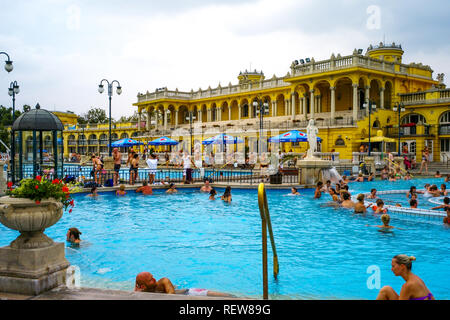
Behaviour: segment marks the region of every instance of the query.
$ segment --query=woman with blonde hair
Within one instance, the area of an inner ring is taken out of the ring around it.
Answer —
[[[421,279],[416,275],[411,272],[412,266],[412,262],[416,260],[416,258],[412,256],[408,256],[404,254],[393,256],[391,263],[392,267],[391,269],[395,276],[401,276],[405,280],[405,284],[402,287],[399,296],[391,286],[384,286],[380,291],[377,297],[377,300],[435,300],[434,296],[426,286],[422,279]]]

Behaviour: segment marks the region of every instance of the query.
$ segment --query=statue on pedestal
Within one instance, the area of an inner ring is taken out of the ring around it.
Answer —
[[[315,125],[314,119],[310,119],[308,125],[306,129],[307,133],[307,138],[309,145],[309,149],[307,150],[307,154],[306,159],[315,159],[317,158],[313,155],[317,150],[317,139],[318,129]]]

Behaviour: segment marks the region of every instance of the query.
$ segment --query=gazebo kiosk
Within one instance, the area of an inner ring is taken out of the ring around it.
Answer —
[[[62,134],[64,127],[59,118],[48,111],[40,108],[38,103],[36,108],[25,113],[16,119],[12,126],[13,145],[11,149],[11,180],[14,183],[28,177],[34,177],[38,175],[45,175],[54,178],[63,177],[63,155],[64,153],[62,140],[63,138]]]

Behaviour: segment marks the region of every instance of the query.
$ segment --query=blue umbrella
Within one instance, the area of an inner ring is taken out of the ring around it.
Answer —
[[[234,136],[223,134],[224,133],[208,138],[203,141],[202,144],[206,145],[215,144],[233,144],[241,143],[245,142],[241,139],[237,137],[232,137]]]
[[[297,130],[294,130],[287,132],[274,137],[269,138],[269,142],[277,143],[286,142],[307,142],[307,134]],[[318,142],[323,140],[319,137],[317,137]]]
[[[152,141],[148,142],[149,145],[176,145],[180,142],[178,142],[172,139],[165,136],[158,138]]]
[[[143,143],[129,138],[125,138],[116,141],[111,144],[112,147],[131,147],[137,145],[143,145]]]

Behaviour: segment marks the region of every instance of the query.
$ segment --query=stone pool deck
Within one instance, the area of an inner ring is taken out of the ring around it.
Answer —
[[[67,287],[59,287],[36,296],[32,296],[6,293],[0,293],[0,300],[249,300],[249,298],[222,297],[196,296],[188,296],[180,294],[170,294],[148,293],[136,292],[130,291],[110,290],[91,288],[68,289]]]

